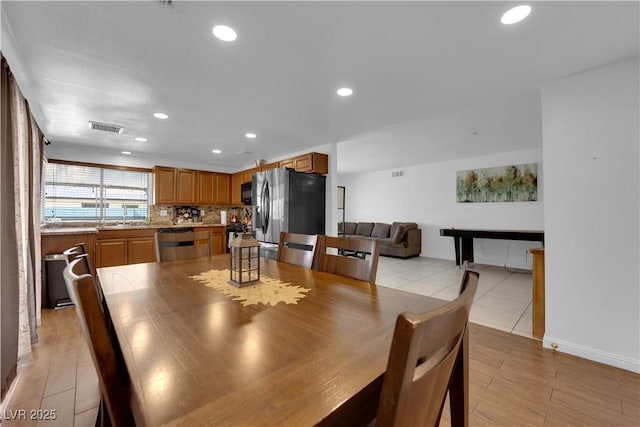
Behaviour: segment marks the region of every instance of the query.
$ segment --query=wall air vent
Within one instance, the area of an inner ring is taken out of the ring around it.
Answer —
[[[93,121],[89,121],[89,127],[92,129],[107,132],[115,133],[119,134],[123,132],[123,127],[118,125],[102,123]]]
[[[391,176],[394,177],[400,177],[404,175],[404,171],[393,171]]]

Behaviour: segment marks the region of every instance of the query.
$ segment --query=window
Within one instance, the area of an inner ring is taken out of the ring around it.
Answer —
[[[45,221],[82,221],[89,222],[105,220],[110,221],[142,221],[148,218],[150,172],[141,170],[125,170],[91,165],[59,163],[51,162],[45,163],[44,184],[44,199],[43,208]]]

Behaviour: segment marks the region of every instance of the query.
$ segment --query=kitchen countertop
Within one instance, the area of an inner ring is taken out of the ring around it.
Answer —
[[[98,233],[98,229],[95,227],[56,227],[54,228],[41,228],[41,235],[62,235],[85,234],[91,234]]]
[[[170,228],[178,228],[191,227],[195,228],[204,227],[226,227],[226,224],[189,223],[184,223],[175,225],[151,224],[115,225],[101,225],[93,227],[76,227],[72,226],[68,227],[62,226],[50,226],[41,228],[41,235],[82,234],[86,234],[97,233],[102,230],[126,230],[147,229]]]

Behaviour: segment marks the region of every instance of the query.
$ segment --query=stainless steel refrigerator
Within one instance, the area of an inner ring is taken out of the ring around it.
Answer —
[[[325,234],[325,195],[326,179],[324,175],[300,173],[289,169],[279,168],[253,174],[252,185],[252,225],[255,237],[258,241],[270,243],[278,243],[280,231],[307,234]]]

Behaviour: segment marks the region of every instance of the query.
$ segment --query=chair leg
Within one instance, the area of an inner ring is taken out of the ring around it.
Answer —
[[[469,390],[469,329],[467,324],[456,360],[453,373],[450,384],[449,393],[450,402],[451,422],[451,427],[468,427],[469,423],[469,404],[468,400]]]
[[[105,404],[104,400],[101,396],[98,408],[98,412],[95,423],[95,427],[111,427],[111,421],[107,410]]]

